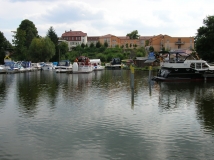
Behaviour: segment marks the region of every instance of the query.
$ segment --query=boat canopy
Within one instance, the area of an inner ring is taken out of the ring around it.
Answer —
[[[99,59],[90,59],[90,62],[94,64],[94,63],[99,64],[97,63],[101,64],[101,60]]]

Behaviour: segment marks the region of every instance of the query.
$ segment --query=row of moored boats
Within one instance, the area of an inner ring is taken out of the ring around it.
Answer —
[[[89,73],[93,71],[103,70],[105,67],[101,65],[101,60],[99,59],[91,59],[91,60],[87,57],[83,56],[79,56],[81,57],[76,58],[75,62],[73,62],[73,64],[68,60],[63,60],[58,62],[48,63],[41,62],[39,63],[32,63],[28,61],[24,61],[16,62],[6,59],[4,65],[0,65],[0,73],[16,73],[34,71],[40,70],[49,71],[54,71],[58,73]]]

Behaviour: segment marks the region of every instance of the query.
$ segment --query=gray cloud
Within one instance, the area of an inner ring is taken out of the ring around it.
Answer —
[[[50,11],[48,12],[51,14],[46,15],[42,15],[43,19],[48,20],[46,21],[52,22],[67,23],[72,22],[85,20],[89,20],[102,19],[103,15],[103,13],[102,12],[94,13],[90,13],[92,12],[85,10],[80,9],[82,8],[71,7],[73,6],[67,6],[69,7],[65,7]]]

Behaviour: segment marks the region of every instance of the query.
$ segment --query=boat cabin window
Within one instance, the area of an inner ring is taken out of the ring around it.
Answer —
[[[196,63],[196,69],[201,69],[201,63]]]
[[[207,69],[208,67],[209,66],[205,63],[202,63],[202,69]]]
[[[191,66],[189,67],[194,69],[195,67],[195,63],[191,63],[190,65]]]

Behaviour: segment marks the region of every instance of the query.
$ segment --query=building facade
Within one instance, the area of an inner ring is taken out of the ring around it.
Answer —
[[[87,37],[87,45],[89,46],[93,43],[95,47],[98,41],[99,43],[100,39],[99,36],[89,36],[91,37]]]
[[[151,46],[153,46],[154,50],[158,52],[159,51],[160,51],[164,48],[169,51],[170,50],[180,49],[189,50],[194,49],[194,37],[172,37],[167,35],[163,35],[159,34],[161,35],[154,36],[149,39],[150,45]]]
[[[66,32],[62,34],[62,38],[60,39],[65,40],[68,42],[69,51],[73,49],[72,48],[82,44],[83,42],[86,46],[87,42],[87,33],[83,33],[82,31],[75,31],[69,30],[71,31],[64,31]]]
[[[117,36],[109,34],[102,36],[93,36],[87,37],[87,33],[85,33],[81,31],[75,31],[69,30],[71,31],[64,31],[66,32],[62,34],[61,40],[67,41],[69,48],[69,50],[72,50],[72,48],[82,44],[83,43],[88,45],[89,47],[92,42],[95,46],[98,41],[102,44],[106,43],[107,41],[108,45],[109,48],[113,48],[117,46],[119,47],[126,48],[138,48],[142,47],[151,46],[154,48],[154,51],[158,52],[165,48],[165,50],[185,49],[186,50],[194,49],[194,37],[173,37],[166,35],[162,35],[162,34],[155,36],[140,36],[139,39],[130,39],[129,37],[125,36]]]
[[[103,44],[106,42],[108,43],[108,47],[111,48],[115,48],[113,47],[119,46],[120,48],[120,39],[117,37],[113,35],[109,34],[105,35],[100,37],[100,43]]]

